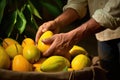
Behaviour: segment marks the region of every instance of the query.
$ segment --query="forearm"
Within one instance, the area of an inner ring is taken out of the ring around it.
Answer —
[[[94,34],[101,31],[105,29],[106,28],[101,27],[99,23],[97,23],[93,18],[83,24],[77,28],[69,32],[72,36],[73,34],[73,38],[74,42],[78,43],[76,42],[78,42],[85,37],[89,35]]]
[[[75,10],[71,8],[66,9],[60,16],[58,16],[54,21],[58,24],[59,24],[60,27],[62,27],[66,26],[70,24],[74,21],[79,18],[79,16]]]

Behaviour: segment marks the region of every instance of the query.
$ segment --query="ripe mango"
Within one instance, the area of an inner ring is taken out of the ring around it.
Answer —
[[[23,49],[23,55],[30,63],[34,63],[38,61],[41,56],[40,50],[34,45],[30,44],[32,45],[26,45]]]
[[[69,53],[70,53],[72,57],[74,57],[79,54],[87,54],[87,52],[83,47],[76,45],[75,45],[70,49]]]
[[[0,68],[7,69],[11,68],[10,67],[10,59],[4,48],[1,46],[0,47]]]
[[[88,56],[83,54],[78,54],[80,55],[75,56],[71,62],[71,66],[73,70],[80,70],[86,67],[89,67],[91,65],[91,61],[89,57]]]
[[[40,67],[41,71],[46,72],[52,72],[63,71],[67,66],[68,68],[70,64],[68,60],[68,59],[62,56],[56,56],[58,55],[54,56],[56,55],[52,56],[51,56],[46,59],[41,65],[41,69]]]
[[[26,59],[21,55],[17,55],[13,58],[12,65],[12,70],[15,71],[22,71],[20,72],[32,71],[32,64],[28,62],[30,61],[26,61],[28,60]]]
[[[40,60],[38,61],[37,62],[33,64],[34,70],[34,71],[41,72],[40,65],[41,67],[41,64],[48,58],[41,57],[43,58],[38,59]]]
[[[12,44],[10,45],[5,49],[7,53],[10,57],[11,58],[13,59],[16,55],[24,53],[23,52],[23,47],[19,44]]]
[[[27,45],[35,45],[35,43],[33,39],[31,38],[25,38],[22,42],[21,44],[23,48]]]
[[[49,37],[53,36],[53,32],[51,31],[47,31],[43,33],[38,41],[38,45],[37,45],[40,51],[43,53],[50,47],[50,44],[45,44],[41,41],[44,39],[51,38]]]
[[[5,49],[6,48],[10,45],[13,44],[19,44],[17,41],[11,38],[5,38],[4,40],[3,38],[2,45]]]

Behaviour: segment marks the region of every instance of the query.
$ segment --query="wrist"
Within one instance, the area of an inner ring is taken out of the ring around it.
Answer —
[[[97,32],[101,31],[103,28],[98,24],[100,23],[97,23],[94,19],[90,19],[90,20],[81,25],[77,28],[69,32],[73,37],[74,35],[74,42],[78,41],[76,42],[80,41],[85,37],[90,36],[88,35],[95,34]]]
[[[54,18],[54,21],[57,26],[58,28],[59,26],[59,28],[63,26],[63,24],[60,20],[56,18],[55,20]]]
[[[81,33],[78,33],[80,32],[76,29],[69,31],[68,33],[70,36],[73,43],[73,44],[77,44],[81,39],[82,35],[81,37]]]
[[[87,32],[90,34],[94,34],[99,32],[105,29],[104,27],[103,27],[97,22],[92,18],[90,20],[85,23],[86,25],[87,23]]]

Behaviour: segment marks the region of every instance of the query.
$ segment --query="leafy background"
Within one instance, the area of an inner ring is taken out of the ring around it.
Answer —
[[[0,39],[1,39],[0,41],[3,41],[1,40],[7,37],[10,37],[15,39],[19,42],[20,42],[26,37],[24,36],[29,37],[30,37],[34,39],[35,37],[36,32],[38,28],[43,22],[53,19],[61,13],[62,13],[62,7],[66,4],[66,0],[0,0]]]
[[[29,37],[33,39],[35,39],[35,37],[38,27],[43,23],[49,20],[51,20],[58,16],[58,15],[62,13],[62,9],[65,4],[66,4],[67,0],[0,0],[0,44],[4,38],[9,37],[10,37],[17,40],[17,41],[21,43],[21,42],[25,37]],[[84,47],[90,54],[95,55],[97,54],[97,43],[94,35],[93,35],[86,38],[77,45],[79,45]],[[78,20],[76,21],[66,29],[62,29],[63,32],[67,30],[67,31],[76,27],[82,23],[89,19],[89,11],[88,14],[80,21]],[[91,46],[92,44],[92,48]]]

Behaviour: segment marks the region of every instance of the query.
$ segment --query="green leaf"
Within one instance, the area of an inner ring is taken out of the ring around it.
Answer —
[[[28,5],[31,12],[33,14],[39,18],[42,19],[42,18],[39,13],[35,7],[30,1],[31,0],[28,0],[29,5],[28,3]]]
[[[14,28],[15,22],[16,24],[17,15],[17,11],[16,10],[9,16],[9,21],[5,24],[7,25],[7,29],[6,33],[8,37],[10,36]]]
[[[17,8],[17,15],[18,13],[17,17],[17,21],[15,25],[18,30],[19,30],[20,34],[23,34],[21,33],[25,30],[26,24],[27,22],[23,13],[21,12],[23,11],[19,11]]]
[[[34,18],[33,14],[31,12],[29,4],[27,4],[24,11],[25,16],[27,20],[27,23],[31,26],[36,30],[38,29],[38,25],[35,19]]]
[[[6,0],[0,0],[0,24],[3,16],[4,10],[4,9],[6,5]]]
[[[57,16],[61,13],[60,8],[59,10],[57,6],[56,8],[56,6],[46,2],[41,1],[40,4],[41,2],[42,6],[44,6],[49,12],[55,16]]]
[[[34,18],[32,14],[31,16],[31,23],[34,27],[35,25],[35,29],[38,29],[38,26],[35,19]]]

